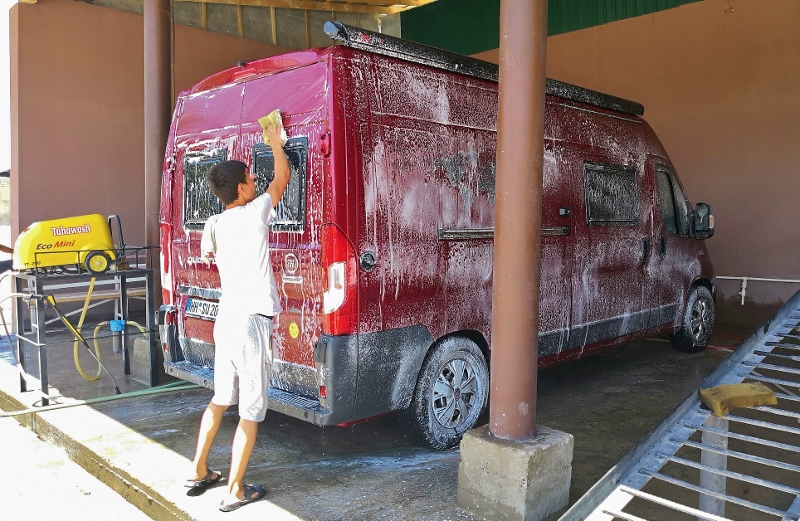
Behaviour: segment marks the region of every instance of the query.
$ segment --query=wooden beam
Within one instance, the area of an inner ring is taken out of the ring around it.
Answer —
[[[208,28],[207,11],[207,6],[206,2],[201,2],[201,26],[203,30],[207,30]]]
[[[305,30],[305,47],[306,49],[310,48],[310,35],[309,18],[309,14],[308,9],[304,10]]]
[[[272,43],[277,46],[277,34],[276,19],[276,15],[275,8],[271,6],[270,10],[271,26],[271,31]]]
[[[242,10],[242,6],[241,4],[237,4],[237,29],[239,37],[244,37],[243,20]]]
[[[30,4],[34,4],[37,3],[38,0],[17,0],[18,3]]]
[[[422,5],[429,3],[436,0],[382,0],[375,2],[368,0],[362,0],[362,3],[355,3],[335,2],[324,0],[208,0],[208,3],[217,3],[221,4],[265,7],[314,10],[325,11],[348,12],[371,14],[395,14]],[[173,0],[183,2],[195,2],[199,0]]]

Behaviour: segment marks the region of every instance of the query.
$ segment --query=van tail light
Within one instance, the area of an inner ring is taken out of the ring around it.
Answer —
[[[158,309],[155,316],[155,322],[159,329],[159,337],[162,344],[162,348],[165,353],[165,359],[175,361],[170,354],[172,350],[177,348],[176,341],[175,330],[177,323],[177,307],[163,303]]]
[[[357,316],[357,283],[356,260],[353,248],[345,235],[336,225],[328,224],[323,227],[321,232],[322,242],[322,259],[326,272],[325,290],[323,294],[323,329],[326,334],[335,335],[351,334],[356,332]]]

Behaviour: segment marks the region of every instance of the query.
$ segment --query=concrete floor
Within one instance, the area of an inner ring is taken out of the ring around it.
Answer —
[[[13,469],[13,486],[7,481],[0,489],[0,510],[3,520],[47,519],[76,520],[88,518],[97,519],[114,519],[118,521],[149,521],[150,518],[71,460],[63,449],[41,440],[31,431],[23,427],[13,418],[0,418],[0,437],[3,441],[0,451],[0,457],[5,469]]]
[[[433,452],[411,444],[392,414],[350,428],[322,428],[271,412],[261,426],[246,480],[266,484],[269,499],[241,510],[240,519],[367,520],[478,520],[455,505],[459,451]],[[540,424],[573,434],[575,443],[570,503],[575,501],[695,388],[727,355],[727,351],[711,350],[693,356],[679,353],[663,340],[654,339],[623,346],[612,351],[540,371],[537,417]],[[223,489],[211,489],[201,497],[187,498],[181,485],[188,474],[200,417],[211,395],[210,391],[202,388],[40,413],[32,426],[45,438],[72,447],[78,461],[88,469],[96,468],[104,481],[125,480],[129,484],[111,485],[156,519],[216,519]],[[75,371],[71,342],[49,349],[50,382],[66,396],[79,399],[114,393],[106,374],[98,382],[86,382]],[[33,393],[18,394],[6,342],[0,342],[0,405],[9,408],[9,397],[21,403],[33,401]],[[235,412],[228,412],[210,461],[212,466],[227,472],[232,434],[238,418]],[[105,340],[102,354],[123,392],[146,387],[121,373],[121,359],[111,353],[110,343]],[[130,488],[144,489],[149,499],[136,498]],[[85,370],[93,373],[97,365],[82,357]],[[742,337],[748,333],[727,328],[724,333]],[[733,341],[714,337],[713,343],[730,345]]]

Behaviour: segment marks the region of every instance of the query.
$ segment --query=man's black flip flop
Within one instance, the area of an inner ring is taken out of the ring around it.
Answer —
[[[221,472],[215,471],[209,469],[205,477],[199,480],[186,480],[185,487],[190,489],[186,495],[195,496],[202,494],[206,489],[223,481],[224,479]]]
[[[266,494],[266,489],[263,485],[257,484],[255,485],[244,485],[244,493],[242,499],[230,504],[225,504],[223,500],[218,509],[223,512],[230,512],[250,503],[257,501],[264,498]]]

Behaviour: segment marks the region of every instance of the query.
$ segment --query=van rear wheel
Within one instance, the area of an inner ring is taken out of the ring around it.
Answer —
[[[714,326],[715,312],[714,302],[710,291],[704,286],[695,286],[690,292],[682,318],[681,327],[676,333],[670,335],[670,339],[675,348],[682,352],[693,353],[701,352],[706,348]]]
[[[408,434],[419,443],[436,450],[446,450],[457,446],[465,432],[474,427],[486,406],[488,395],[489,378],[486,360],[477,345],[466,338],[450,337],[435,346],[428,355],[421,369],[409,409],[398,412],[401,424]]]

